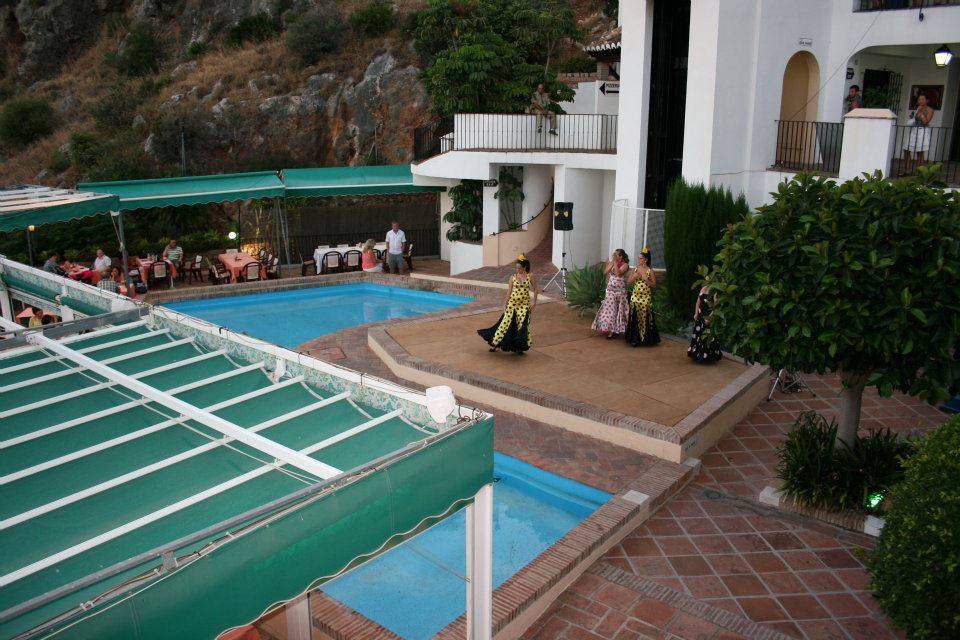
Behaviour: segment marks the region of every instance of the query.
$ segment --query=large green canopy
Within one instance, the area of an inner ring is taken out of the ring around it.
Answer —
[[[7,232],[26,228],[30,225],[37,226],[115,211],[118,207],[118,197],[112,194],[83,192],[39,186],[16,186],[10,188],[0,189],[0,232]]]
[[[414,185],[410,165],[392,165],[388,166],[367,166],[285,169],[282,173],[283,181],[286,187],[286,194],[290,197],[316,196],[364,195],[428,192],[441,191],[443,187],[424,186]]]
[[[189,176],[174,178],[88,183],[82,183],[77,186],[80,191],[112,194],[118,197],[120,209],[126,210],[242,200],[253,198],[270,198],[284,195],[284,186],[275,171],[197,176]]]

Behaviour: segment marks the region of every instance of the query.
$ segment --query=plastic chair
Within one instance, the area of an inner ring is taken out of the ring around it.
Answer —
[[[362,253],[358,250],[354,249],[346,252],[343,257],[342,267],[344,271],[357,271],[361,269],[362,261]]]
[[[342,257],[340,253],[336,251],[331,251],[324,254],[321,269],[321,273],[325,274],[330,273],[338,273],[342,271]]]
[[[203,282],[202,267],[203,255],[196,255],[194,261],[184,264],[183,272],[189,283],[192,283],[195,275],[200,282]]]
[[[259,281],[261,278],[261,266],[259,262],[251,262],[244,267],[244,281]]]
[[[149,274],[151,286],[156,282],[167,281],[168,287],[173,289],[173,282],[166,262],[162,261],[157,261],[152,264]]]
[[[304,277],[309,273],[312,275],[316,275],[316,260],[312,258],[301,261],[301,276]]]
[[[280,262],[279,257],[273,257],[272,261],[266,269],[266,274],[267,278],[279,279],[280,273]]]
[[[414,243],[409,243],[406,253],[405,252],[403,256],[406,263],[409,271],[413,271],[413,261]]]
[[[237,254],[239,250],[235,248],[229,248],[227,249],[226,249],[225,253],[229,255]]]

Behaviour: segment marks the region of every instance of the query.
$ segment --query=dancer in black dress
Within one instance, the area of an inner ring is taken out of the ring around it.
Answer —
[[[626,341],[633,347],[657,345],[661,340],[656,325],[652,307],[653,301],[653,289],[656,285],[656,275],[650,266],[651,260],[651,255],[648,248],[644,247],[638,258],[638,264],[628,277],[628,283],[633,283],[633,289],[629,301],[629,317],[625,337]]]
[[[708,332],[704,335],[709,323],[711,297],[707,285],[704,285],[699,292],[695,310],[692,337],[687,353],[688,357],[699,363],[710,363],[718,361],[722,358],[722,352],[713,335]]]
[[[497,323],[489,328],[478,330],[478,334],[491,345],[491,353],[498,349],[522,355],[531,347],[531,339],[529,327],[530,318],[537,301],[538,289],[535,278],[530,272],[530,263],[522,253],[516,261],[516,273],[510,277],[507,298],[504,311]],[[533,294],[531,302],[531,290]]]

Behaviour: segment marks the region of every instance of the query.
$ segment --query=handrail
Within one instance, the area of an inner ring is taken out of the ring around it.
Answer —
[[[516,228],[503,230],[504,231],[496,231],[489,234],[491,237],[506,232],[515,231],[528,225],[546,211],[552,209],[553,195],[553,187],[551,187],[550,197],[541,210],[529,219],[519,224]]]

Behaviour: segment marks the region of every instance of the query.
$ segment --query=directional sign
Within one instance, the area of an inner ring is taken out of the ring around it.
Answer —
[[[599,87],[600,92],[605,95],[610,94],[619,94],[620,82],[602,82]]]

